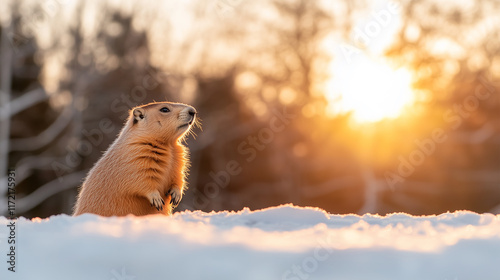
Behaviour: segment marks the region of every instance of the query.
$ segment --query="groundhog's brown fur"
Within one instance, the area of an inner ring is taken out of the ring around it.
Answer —
[[[188,132],[195,120],[196,110],[192,107],[184,104],[165,102],[157,102],[137,107],[131,110],[128,120],[117,138],[91,170],[81,188],[75,207],[74,215],[79,215],[85,213],[92,213],[104,216],[145,215],[159,213],[169,215],[181,199],[185,187],[185,178],[188,161],[185,147],[180,143],[180,139]]]

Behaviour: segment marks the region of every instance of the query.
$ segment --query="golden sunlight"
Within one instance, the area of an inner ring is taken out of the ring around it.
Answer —
[[[329,101],[329,113],[334,115],[351,112],[355,121],[359,123],[374,122],[389,118],[396,118],[401,115],[405,108],[413,103],[414,98],[411,86],[411,75],[409,71],[403,68],[393,69],[386,63],[374,60],[363,54],[358,54],[356,58],[348,63],[344,61],[340,58],[332,64],[332,78],[328,83],[327,88],[328,92],[327,97]]]

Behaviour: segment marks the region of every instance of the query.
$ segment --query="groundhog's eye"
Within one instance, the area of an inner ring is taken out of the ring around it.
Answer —
[[[164,107],[159,110],[164,113],[170,112],[170,110],[166,107]]]

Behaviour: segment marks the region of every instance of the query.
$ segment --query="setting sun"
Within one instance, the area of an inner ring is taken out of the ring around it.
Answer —
[[[403,112],[404,108],[413,102],[413,93],[411,87],[411,76],[410,72],[402,68],[394,70],[387,64],[373,60],[364,55],[360,55],[354,60],[349,63],[345,62],[337,62],[332,65],[332,73],[335,73],[328,87],[328,97],[330,101],[330,113],[334,114],[352,112],[354,120],[361,123],[368,122],[374,122],[389,118],[396,118]]]

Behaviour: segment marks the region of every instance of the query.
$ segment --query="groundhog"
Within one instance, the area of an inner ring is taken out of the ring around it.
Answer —
[[[133,108],[130,112],[129,117],[117,138],[89,172],[80,190],[74,210],[74,216],[86,213],[92,213],[104,216],[121,216],[132,214],[137,216],[161,213],[169,216],[181,200],[185,187],[185,179],[188,165],[187,150],[181,142],[196,120],[196,110],[192,107],[184,104],[165,102],[156,102]]]

